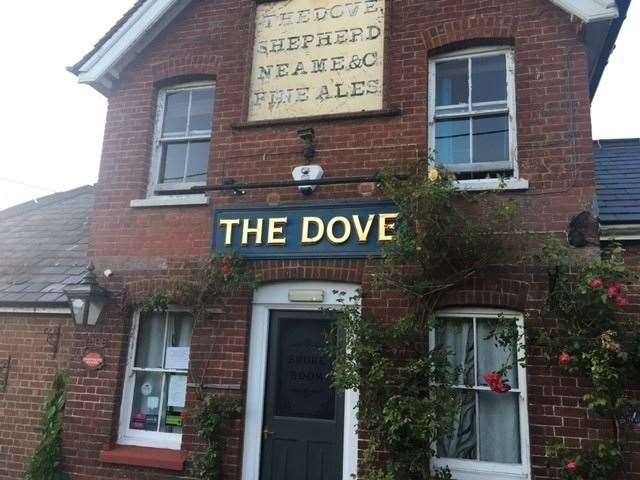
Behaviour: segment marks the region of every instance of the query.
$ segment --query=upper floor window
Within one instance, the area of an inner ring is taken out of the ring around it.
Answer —
[[[118,443],[163,448],[179,449],[181,444],[183,419],[182,415],[185,405],[193,321],[191,313],[183,311],[166,311],[144,315],[136,314],[133,323],[122,403]]]
[[[193,186],[206,185],[212,136],[215,87],[212,83],[195,83],[164,89],[160,92],[157,111],[153,159],[150,186],[150,194],[164,190],[187,190]]]
[[[504,346],[497,342],[494,332],[512,321],[520,332],[523,328],[521,315],[498,311],[478,309],[465,309],[438,314],[439,326],[432,334],[432,346],[446,349],[450,355],[450,362],[457,368],[459,375],[456,387],[461,397],[460,409],[454,417],[451,436],[440,440],[437,445],[437,466],[449,466],[455,478],[464,479],[486,478],[489,473],[492,479],[529,479],[527,406],[526,399],[526,373],[524,368],[518,364],[518,351],[521,345]],[[498,394],[490,388],[485,377],[507,368],[503,382],[512,388],[508,391]]]
[[[460,180],[505,177],[517,177],[516,146],[516,129],[513,50],[506,48],[469,50],[446,56],[436,58],[430,61],[429,95],[429,118],[430,146],[435,152],[436,162],[457,173]]]

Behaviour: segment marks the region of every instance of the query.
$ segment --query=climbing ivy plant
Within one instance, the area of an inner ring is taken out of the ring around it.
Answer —
[[[55,376],[50,394],[46,403],[43,417],[41,421],[41,440],[34,453],[25,475],[25,480],[65,480],[69,478],[61,469],[61,458],[64,407],[65,409],[65,391],[68,381],[67,373],[61,372]]]
[[[401,294],[408,305],[406,312],[386,323],[375,320],[355,302],[340,308],[335,337],[340,339],[331,350],[333,358],[333,382],[337,389],[359,389],[358,428],[368,440],[361,467],[366,480],[404,480],[449,479],[452,475],[447,469],[432,471],[435,442],[451,432],[455,412],[459,409],[461,397],[452,386],[458,373],[449,361],[449,353],[443,348],[429,348],[429,333],[439,323],[434,314],[439,298],[472,277],[483,273],[492,265],[504,260],[507,249],[505,244],[518,206],[500,193],[470,194],[457,188],[453,180],[443,169],[430,168],[423,162],[415,166],[407,181],[399,181],[390,175],[385,175],[381,184],[382,193],[396,205],[399,215],[394,241],[383,247],[381,263],[373,278],[373,290],[390,289]]]

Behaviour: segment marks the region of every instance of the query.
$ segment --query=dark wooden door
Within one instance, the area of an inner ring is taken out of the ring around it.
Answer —
[[[261,464],[261,480],[340,480],[342,470],[342,457],[344,405],[344,395],[335,392],[328,377],[331,369],[330,361],[326,354],[326,342],[335,319],[323,312],[274,311],[270,319],[269,347]]]

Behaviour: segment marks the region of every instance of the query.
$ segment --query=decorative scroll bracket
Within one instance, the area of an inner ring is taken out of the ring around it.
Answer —
[[[49,346],[52,347],[52,358],[55,359],[57,355],[59,348],[61,333],[61,326],[54,326],[56,327],[47,328],[44,332],[47,336],[46,341]]]
[[[0,361],[0,393],[6,392],[11,364],[12,358],[10,355],[5,361]]]

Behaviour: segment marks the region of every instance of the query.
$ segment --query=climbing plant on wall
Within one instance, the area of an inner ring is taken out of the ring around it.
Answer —
[[[154,311],[165,311],[171,304],[190,308],[194,318],[194,328],[200,322],[207,319],[213,308],[219,307],[226,298],[232,297],[243,290],[252,289],[254,285],[253,276],[239,255],[221,255],[215,254],[203,259],[189,262],[183,268],[184,275],[172,280],[168,288],[154,290],[136,305],[142,314],[150,313]],[[232,421],[240,415],[241,405],[237,399],[225,398],[212,394],[204,395],[202,384],[198,390],[199,403],[196,407],[193,417],[193,424],[196,434],[206,441],[205,448],[194,456],[194,474],[197,479],[216,480],[222,478],[222,460],[226,445],[225,437],[228,433]]]
[[[408,307],[404,313],[386,323],[374,320],[369,313],[356,305],[340,309],[337,338],[341,339],[333,349],[333,382],[338,389],[359,389],[358,428],[368,440],[361,467],[366,480],[419,480],[452,478],[448,470],[431,471],[436,441],[450,433],[454,414],[460,406],[461,397],[452,386],[459,372],[449,363],[449,353],[443,348],[429,348],[429,332],[439,324],[434,314],[440,297],[472,277],[484,273],[490,265],[503,261],[507,252],[506,241],[518,206],[502,194],[471,194],[459,189],[443,169],[427,168],[425,161],[415,166],[407,182],[386,174],[381,185],[382,193],[396,205],[400,215],[396,230],[396,240],[384,247],[380,267],[374,275],[373,286],[375,290],[389,289],[402,295]]]
[[[589,382],[581,382],[586,390],[582,402],[593,418],[607,419],[611,426],[609,438],[590,442],[577,449],[561,444],[549,446],[549,456],[560,469],[562,480],[596,480],[613,478],[623,470],[623,455],[625,448],[625,426],[628,421],[628,412],[637,410],[640,406],[630,395],[626,387],[635,379],[640,378],[640,324],[636,318],[623,315],[630,305],[627,296],[628,284],[634,280],[624,263],[622,247],[616,245],[604,253],[603,258],[586,258],[575,255],[568,249],[557,245],[550,245],[545,251],[549,272],[549,290],[544,313],[557,321],[555,328],[541,332],[535,345],[545,354],[550,364],[559,366],[562,374]]]
[[[63,418],[65,403],[65,392],[68,381],[67,373],[61,372],[54,377],[51,392],[45,405],[44,412],[41,422],[41,440],[34,453],[25,475],[25,480],[65,480],[70,477],[61,470]]]

